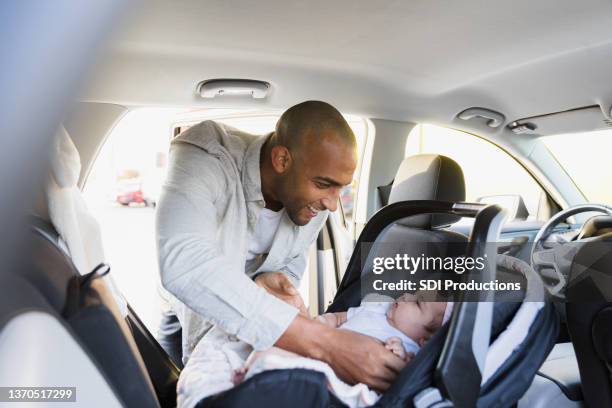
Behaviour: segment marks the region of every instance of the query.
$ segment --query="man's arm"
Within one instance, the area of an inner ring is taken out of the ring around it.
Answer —
[[[332,328],[314,320],[297,315],[288,328],[276,343],[277,346],[299,354],[327,362],[341,379],[349,383],[364,383],[378,390],[386,390],[393,382],[406,363],[390,351],[380,342],[374,338],[346,330]]]
[[[332,327],[336,328],[340,326],[346,322],[347,318],[347,312],[337,312],[335,313],[327,313],[317,316],[316,319],[322,323]]]
[[[194,146],[183,144],[173,145],[168,177],[158,204],[156,229],[159,260],[162,283],[165,288],[191,309],[257,349],[264,349],[272,346],[286,329],[297,313],[297,309],[266,292],[245,275],[243,265],[239,265],[235,258],[224,255],[217,238],[217,215],[214,203],[221,197],[227,187],[223,183],[226,177],[218,160]]]
[[[379,390],[384,390],[388,388],[406,363],[376,339],[347,330],[337,329],[299,314],[276,343],[276,346],[295,353],[327,362],[334,370],[338,376],[348,383],[356,383],[361,382]],[[281,273],[268,273],[261,275],[258,279],[268,276],[266,288],[272,294],[292,304],[298,304],[302,302],[299,294],[292,285],[287,276]],[[332,314],[342,320],[346,320],[346,313]]]

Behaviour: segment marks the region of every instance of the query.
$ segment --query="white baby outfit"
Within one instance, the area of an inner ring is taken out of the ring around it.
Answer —
[[[347,320],[340,328],[349,330],[373,337],[383,342],[392,337],[396,337],[400,338],[406,352],[417,353],[421,347],[412,339],[396,328],[390,325],[386,316],[389,309],[394,302],[388,301],[371,302],[363,301],[359,307],[349,308],[347,312]]]

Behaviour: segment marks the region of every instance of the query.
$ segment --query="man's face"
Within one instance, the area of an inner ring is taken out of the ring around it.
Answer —
[[[308,136],[299,152],[292,154],[292,164],[289,170],[280,177],[278,195],[291,220],[298,226],[305,225],[320,212],[327,209],[335,212],[341,189],[352,182],[353,174],[357,165],[357,153],[355,147],[342,141],[331,132],[323,132],[322,134]]]
[[[445,310],[447,306],[447,302],[433,302],[423,301],[421,295],[417,294],[410,294],[406,293],[399,298],[392,304],[387,313],[387,318],[390,324],[414,340],[422,345],[437,329],[441,327]]]

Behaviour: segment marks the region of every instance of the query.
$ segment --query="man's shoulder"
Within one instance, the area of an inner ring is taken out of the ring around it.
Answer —
[[[245,153],[249,145],[254,141],[260,137],[244,132],[222,123],[210,120],[206,120],[191,127],[176,137],[172,142],[174,144],[185,143],[197,146],[210,154],[218,155],[227,153],[236,159],[240,159]]]

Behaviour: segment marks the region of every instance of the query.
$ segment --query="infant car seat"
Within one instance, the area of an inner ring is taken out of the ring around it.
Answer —
[[[404,368],[392,386],[379,399],[374,407],[415,407],[420,408],[513,406],[526,391],[540,366],[554,345],[559,325],[557,313],[551,304],[540,302],[495,302],[488,298],[478,302],[459,302],[454,309],[451,318],[425,345],[410,364]],[[248,406],[285,407],[344,407],[343,403],[328,391],[326,379],[322,373],[302,369],[266,371],[225,392],[206,398],[199,402],[198,407],[235,407]],[[441,214],[475,218],[466,254],[473,257],[483,256],[492,247],[483,244],[497,242],[503,217],[501,209],[494,205],[459,203],[436,201],[403,201],[388,205],[372,217],[361,234],[356,247],[366,251],[368,247],[362,244],[375,241],[378,236],[397,220],[412,216],[426,214]],[[346,296],[345,291],[357,291],[362,277],[361,257],[368,256],[355,249],[338,293],[328,311],[339,311],[359,305],[360,297]],[[526,264],[520,268],[530,286],[528,291],[540,290],[540,300],[544,295],[541,281]],[[481,276],[483,280],[496,279],[496,263],[492,261]],[[496,345],[503,344],[504,353],[490,353]]]

